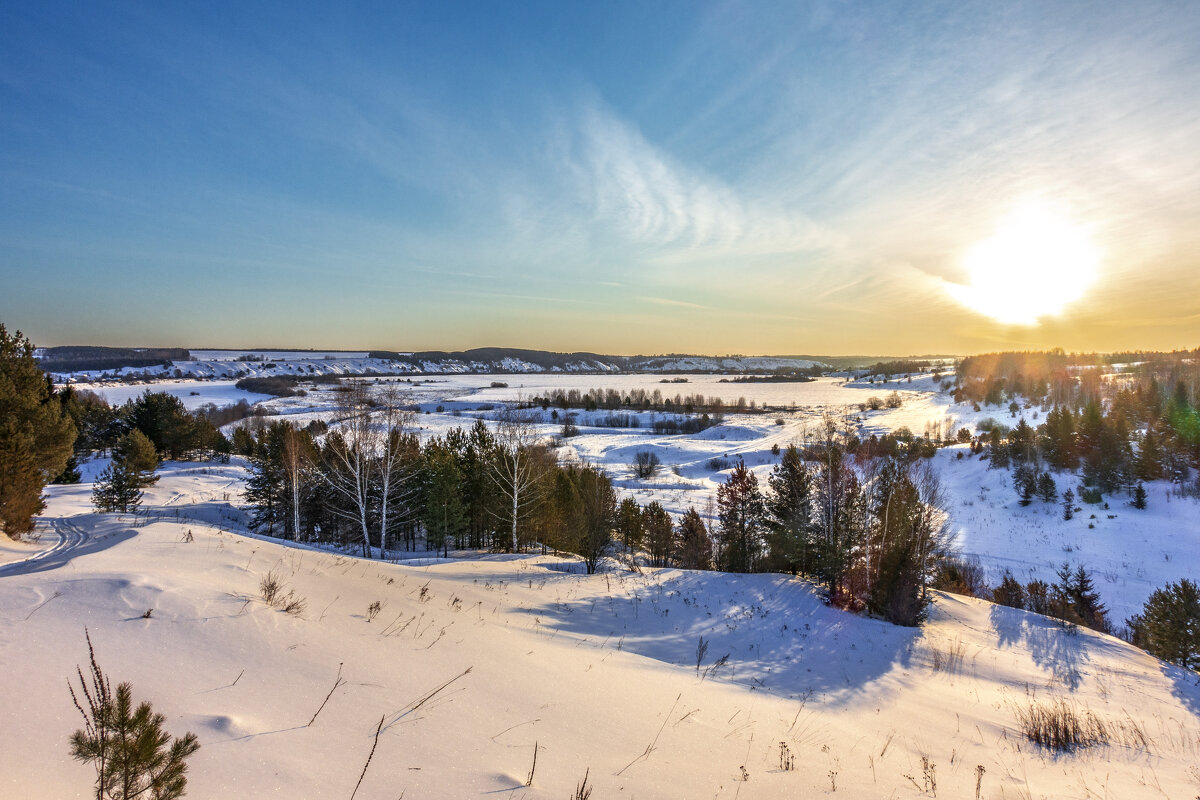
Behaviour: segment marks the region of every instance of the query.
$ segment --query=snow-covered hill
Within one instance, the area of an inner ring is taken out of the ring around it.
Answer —
[[[47,544],[59,541],[52,528],[81,537],[75,546],[0,576],[0,797],[37,798],[89,797],[92,771],[69,758],[66,738],[80,724],[65,685],[85,656],[84,627],[89,628],[101,666],[166,715],[171,732],[196,731],[202,746],[192,762],[190,797],[350,797],[383,718],[382,734],[357,798],[569,797],[586,773],[595,798],[792,797],[1193,797],[1200,789],[1200,691],[1193,679],[1108,636],[1065,631],[1044,618],[955,596],[940,595],[927,628],[906,629],[828,609],[806,583],[775,575],[739,576],[671,570],[579,576],[570,557],[506,557],[382,564],[245,536],[237,497],[245,472],[237,465],[168,464],[138,520],[89,513],[89,485],[53,488],[44,524]],[[1017,718],[1031,703],[1055,698],[1096,714],[1110,729],[1110,744],[1054,757],[1024,739]],[[273,571],[306,605],[295,615],[265,605],[258,582]],[[382,610],[370,621],[368,607],[377,600]]]
[[[56,373],[56,380],[94,380],[104,376],[113,377],[140,376],[162,378],[232,379],[241,377],[359,375],[528,374],[599,374],[629,372],[665,373],[669,372],[730,373],[783,370],[804,370],[821,364],[814,360],[782,357],[640,356],[614,356],[585,353],[557,353],[499,348],[485,348],[461,352],[421,352],[415,353],[276,351],[191,351],[191,359],[177,359],[169,363],[104,370],[80,370]]]

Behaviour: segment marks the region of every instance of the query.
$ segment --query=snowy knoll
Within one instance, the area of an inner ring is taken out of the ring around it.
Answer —
[[[67,737],[80,724],[65,684],[85,657],[84,626],[89,629],[102,667],[167,716],[168,731],[197,733],[202,748],[191,760],[190,797],[350,797],[382,719],[377,748],[357,798],[569,797],[586,773],[595,798],[788,797],[1192,797],[1200,790],[1200,691],[1193,678],[1109,636],[1063,629],[1042,617],[951,595],[939,595],[929,625],[908,630],[826,608],[808,584],[778,575],[730,575],[670,570],[579,575],[571,557],[493,557],[386,564],[262,540],[242,533],[240,465],[167,464],[138,519],[90,514],[88,485],[53,487],[44,523],[46,545],[59,541],[53,527],[68,525],[90,538],[85,550],[0,579],[0,709],[0,796],[27,798],[87,797],[93,772],[68,756]],[[1053,756],[1022,736],[1017,717],[1033,703],[1061,697],[1107,726],[1109,744]],[[259,582],[273,572],[305,605],[291,614],[263,602]]]

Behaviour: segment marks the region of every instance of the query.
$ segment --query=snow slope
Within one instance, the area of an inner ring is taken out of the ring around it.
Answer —
[[[196,731],[203,746],[191,762],[190,797],[350,797],[382,718],[382,733],[357,798],[569,797],[586,771],[597,798],[790,797],[973,797],[979,776],[983,797],[1193,797],[1200,789],[1200,692],[1193,679],[1108,636],[1065,632],[1043,618],[954,596],[940,596],[925,630],[903,629],[826,608],[805,583],[774,575],[736,576],[668,570],[581,576],[570,557],[502,557],[386,564],[266,541],[238,533],[245,519],[235,500],[244,474],[239,465],[167,465],[137,519],[87,513],[90,486],[53,487],[45,524],[68,524],[91,536],[86,552],[46,561],[29,572],[0,576],[0,797],[87,798],[92,774],[68,756],[66,737],[80,724],[64,684],[86,656],[83,628],[89,629],[102,667],[167,716],[170,731]],[[1015,713],[1030,701],[1062,696],[1098,715],[1118,733],[1110,745],[1056,758],[1027,743],[1016,730]],[[267,606],[258,596],[259,580],[273,570],[307,603],[295,616]],[[795,770],[780,769],[781,741],[795,757]],[[367,607],[376,600],[383,610],[368,622]],[[340,672],[342,682],[313,721]],[[536,747],[537,765],[531,786],[525,787]],[[709,643],[697,669],[699,637]]]

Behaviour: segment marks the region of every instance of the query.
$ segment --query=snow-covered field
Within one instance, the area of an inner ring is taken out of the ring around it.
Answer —
[[[920,436],[932,424],[949,431],[965,426],[973,431],[988,417],[1010,426],[1018,420],[1006,409],[955,404],[927,375],[882,384],[828,377],[805,383],[731,383],[716,375],[451,375],[379,380],[378,386],[399,385],[422,411],[414,420],[423,436],[442,435],[454,427],[471,425],[476,417],[492,419],[501,403],[575,389],[661,390],[665,396],[703,394],[732,404],[740,397],[781,410],[765,414],[727,414],[724,424],[693,435],[655,435],[649,427],[658,414],[638,412],[639,428],[605,427],[606,410],[574,412],[581,435],[565,440],[559,456],[600,465],[614,480],[619,491],[645,503],[656,500],[677,515],[693,505],[702,512],[739,457],[764,481],[778,458],[771,449],[804,440],[827,414],[850,419],[863,436],[908,428]],[[1063,521],[1058,505],[1019,507],[1007,470],[988,470],[986,462],[970,458],[964,446],[940,450],[935,461],[945,485],[954,526],[962,552],[979,559],[993,584],[1007,567],[1019,580],[1053,580],[1055,569],[1065,561],[1091,570],[1115,625],[1138,611],[1152,591],[1170,581],[1200,575],[1200,502],[1170,496],[1166,482],[1148,485],[1149,509],[1133,510],[1122,494],[1107,498],[1110,508],[1087,506],[1073,521]],[[299,422],[332,418],[339,395],[329,387],[318,388],[301,397],[263,399],[220,381],[171,381],[135,386],[113,385],[95,387],[116,403],[149,389],[179,395],[189,407],[259,399],[266,410]],[[664,465],[653,478],[635,479],[630,464],[642,449],[656,453]],[[873,396],[885,397],[895,390],[904,400],[899,408],[860,412],[858,407]],[[562,417],[554,421],[549,410],[542,415],[542,431],[548,438],[560,432]],[[1059,491],[1072,487],[1079,497],[1078,480],[1058,474]],[[1041,422],[1037,408],[1020,412],[1032,426]],[[687,383],[662,383],[663,378],[687,378]]]
[[[243,399],[252,404],[268,400],[271,396],[246,391],[236,388],[234,381],[165,380],[138,384],[114,383],[74,383],[74,389],[92,391],[101,396],[112,405],[119,405],[136,398],[147,391],[164,392],[181,399],[187,409],[193,410],[207,404],[213,404],[219,407],[233,405]]]
[[[501,557],[386,565],[244,536],[238,493],[245,472],[236,464],[167,464],[138,518],[90,514],[89,484],[51,488],[43,545],[77,534],[74,545],[43,560],[0,571],[0,796],[22,798],[88,797],[93,773],[69,757],[66,738],[80,724],[65,684],[87,657],[83,628],[89,629],[101,666],[165,714],[172,733],[197,732],[202,748],[191,760],[190,797],[350,797],[383,720],[377,748],[357,798],[570,797],[586,773],[596,798],[791,797],[1183,798],[1200,792],[1200,691],[1192,677],[1107,636],[1062,630],[1042,617],[941,594],[927,628],[903,629],[826,608],[806,584],[777,575],[736,576],[671,570],[578,575],[570,558]],[[1031,701],[1058,697],[1096,713],[1115,732],[1110,745],[1053,757],[1023,739],[1015,715]],[[307,604],[294,616],[267,606],[258,595],[259,580],[274,570]],[[794,769],[781,769],[781,746],[794,757]],[[315,720],[311,720],[340,674],[342,681]],[[368,622],[368,606],[376,600],[383,609]],[[709,644],[697,669],[700,636]]]

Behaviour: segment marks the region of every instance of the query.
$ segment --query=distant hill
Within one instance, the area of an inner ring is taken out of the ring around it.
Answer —
[[[139,377],[214,378],[306,377],[348,375],[397,375],[558,373],[599,374],[628,372],[641,373],[795,374],[858,368],[880,362],[882,356],[770,356],[674,354],[622,356],[583,352],[559,352],[514,348],[488,347],[457,351],[322,351],[277,349],[267,350],[190,350],[178,348],[118,348],[73,346],[48,348],[38,352],[43,369],[66,378]]]

